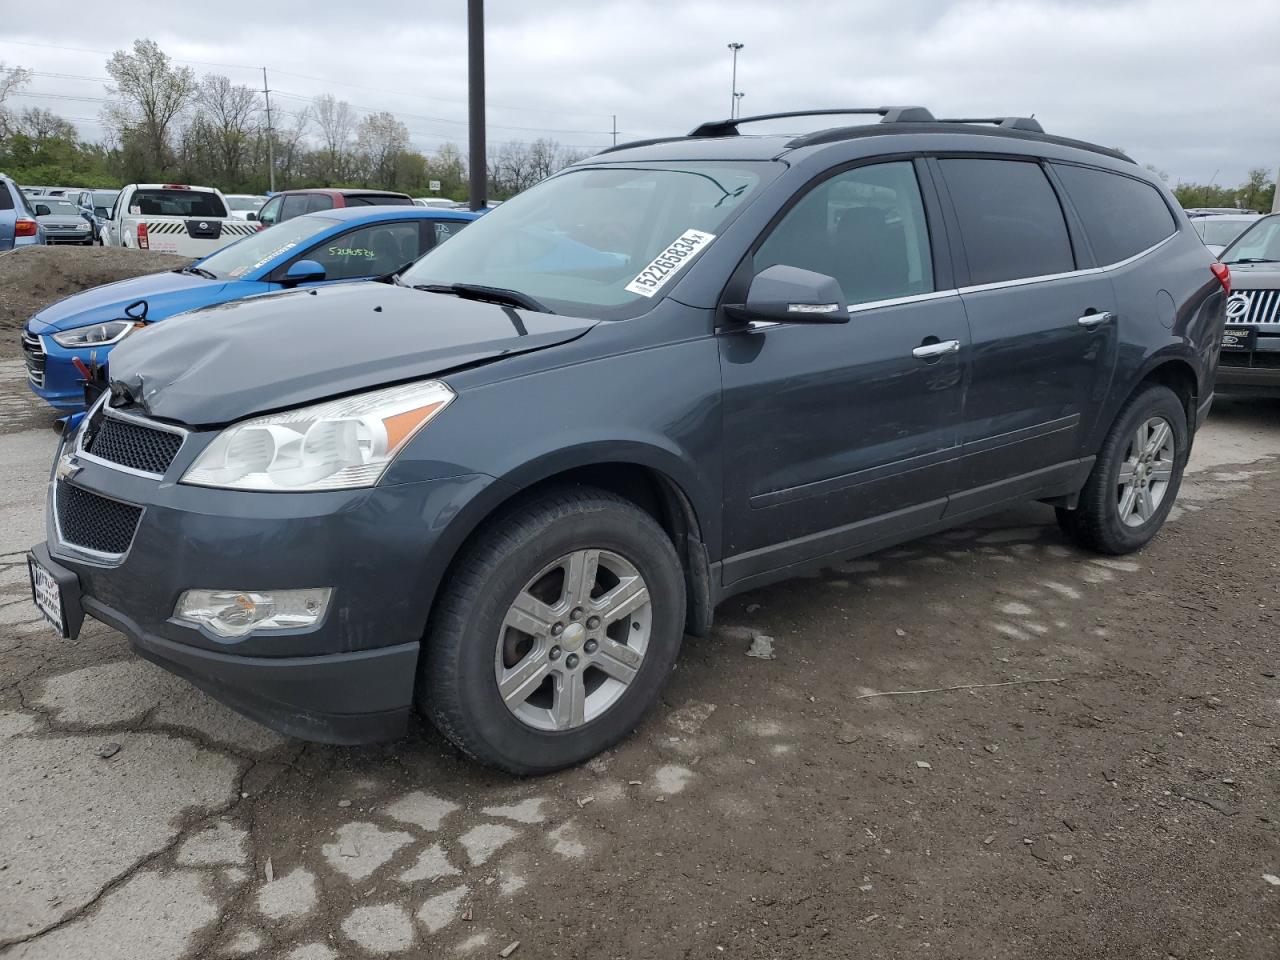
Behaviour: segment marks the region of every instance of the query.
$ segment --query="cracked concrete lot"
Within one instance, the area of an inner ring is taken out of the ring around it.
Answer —
[[[62,642],[39,619],[28,597],[24,550],[43,536],[42,505],[55,437],[7,363],[0,376],[0,659],[0,957],[4,960],[184,960],[421,957],[791,957],[1176,958],[1280,956],[1280,634],[1276,544],[1280,523],[1280,402],[1220,403],[1200,438],[1173,522],[1152,546],[1132,558],[1093,558],[1070,547],[1038,505],[737,598],[722,606],[714,636],[689,640],[662,703],[626,743],[576,770],[525,781],[470,765],[421,724],[401,742],[352,749],[306,744],[275,735],[130,653],[121,636],[90,620],[78,642]],[[759,634],[772,638],[773,660],[745,656]]]

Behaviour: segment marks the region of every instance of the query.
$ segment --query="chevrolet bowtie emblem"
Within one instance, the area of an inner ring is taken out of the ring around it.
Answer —
[[[70,454],[61,458],[58,462],[55,472],[55,478],[61,481],[73,479],[83,468]]]

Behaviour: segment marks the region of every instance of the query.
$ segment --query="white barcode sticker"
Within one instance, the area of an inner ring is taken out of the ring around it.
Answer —
[[[644,297],[652,297],[669,281],[690,263],[697,253],[713,240],[716,235],[693,229],[689,229],[655,257],[624,289]]]

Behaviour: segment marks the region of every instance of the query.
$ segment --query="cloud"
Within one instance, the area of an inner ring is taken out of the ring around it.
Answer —
[[[579,0],[540,4],[491,0],[487,6],[489,137],[494,141],[550,136],[581,148],[608,145],[614,114],[623,139],[685,132],[701,120],[726,115],[730,97],[730,41],[743,42],[738,78],[746,113],[833,106],[920,103],[943,115],[1035,114],[1051,132],[1124,148],[1140,161],[1168,170],[1173,180],[1240,182],[1249,167],[1280,165],[1280,128],[1270,119],[1280,79],[1280,18],[1257,16],[1220,42],[1221,7],[1206,0],[998,0],[815,2],[811,0],[694,0],[683,5]],[[466,142],[466,45],[464,5],[365,0],[360,5],[314,0],[305,10],[242,0],[173,5],[158,19],[151,0],[105,0],[90,18],[72,0],[50,0],[7,9],[0,59],[64,77],[37,76],[26,104],[44,106],[77,120],[86,133],[96,136],[100,102],[61,97],[103,97],[102,83],[67,76],[103,77],[105,55],[14,44],[14,39],[106,51],[126,46],[137,36],[153,36],[173,57],[242,67],[193,66],[198,72],[222,71],[238,82],[261,84],[253,65],[266,63],[282,110],[295,109],[317,94],[330,92],[365,111],[387,109],[404,119],[419,146],[429,149],[443,141]]]

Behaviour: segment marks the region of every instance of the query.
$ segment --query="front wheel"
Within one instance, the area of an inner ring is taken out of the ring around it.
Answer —
[[[586,760],[629,734],[656,699],[677,657],[683,630],[685,599],[680,563],[670,539],[652,517],[627,500],[596,488],[574,487],[548,493],[505,511],[486,524],[464,551],[442,591],[428,626],[416,695],[418,707],[448,739],[473,758],[516,774],[545,773]]]
[[[1186,411],[1179,399],[1169,388],[1158,384],[1146,384],[1126,403],[1104,442],[1075,510],[1058,509],[1057,516],[1062,530],[1083,547],[1114,556],[1139,550],[1156,535],[1172,508],[1179,490],[1189,450],[1189,432]]]

